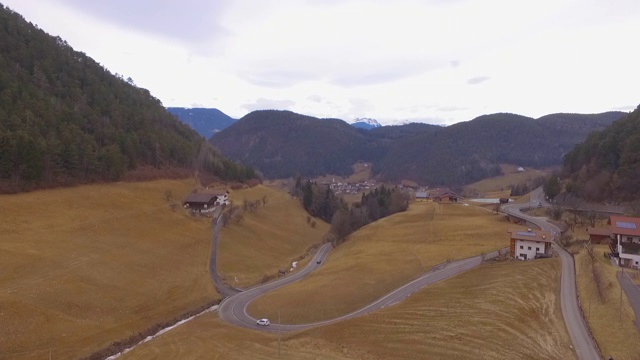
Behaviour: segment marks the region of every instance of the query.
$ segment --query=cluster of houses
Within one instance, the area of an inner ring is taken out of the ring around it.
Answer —
[[[225,205],[229,203],[228,197],[229,193],[227,190],[226,192],[195,192],[190,194],[184,199],[183,203],[183,207],[197,213],[206,213],[213,212],[216,206]]]
[[[336,182],[334,178],[331,182],[321,183],[324,185],[328,185],[331,190],[337,195],[342,194],[355,194],[375,188],[376,184],[374,180],[356,183]]]
[[[608,218],[607,226],[599,227],[588,227],[587,230],[591,244],[607,244],[610,250],[609,254],[616,262],[619,266],[636,269],[640,269],[640,218],[617,215],[613,215]],[[517,259],[526,260],[543,257],[549,257],[551,253],[551,247],[553,235],[545,231],[528,229],[527,230],[513,229],[509,229],[510,237],[510,254],[512,258]]]

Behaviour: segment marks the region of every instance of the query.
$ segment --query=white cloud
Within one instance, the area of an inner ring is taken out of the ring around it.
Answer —
[[[174,1],[139,0],[134,3],[122,0],[98,3],[75,0],[4,0],[5,4],[49,32],[65,39],[75,48],[86,53],[115,72],[132,77],[139,86],[147,88],[168,106],[186,106],[194,104],[218,108],[234,117],[241,117],[250,110],[262,107],[288,109],[313,116],[342,118],[371,117],[384,123],[412,119],[450,123],[467,120],[485,113],[508,111],[534,117],[555,112],[598,112],[639,103],[633,84],[640,82],[633,50],[640,30],[640,2],[635,0],[608,1],[604,0],[542,0],[528,3],[503,0],[431,0],[365,1],[273,0],[261,2],[245,0],[205,2],[197,0]]]

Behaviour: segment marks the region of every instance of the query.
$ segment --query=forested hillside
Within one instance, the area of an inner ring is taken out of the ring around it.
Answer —
[[[592,133],[587,139],[573,148],[564,158],[564,175],[571,180],[567,185],[567,190],[575,193],[585,199],[597,201],[612,201],[627,202],[640,200],[640,105],[636,110],[621,119],[614,122],[604,130]]]
[[[243,117],[233,125],[213,136],[210,141],[229,157],[254,167],[270,178],[283,178],[299,174],[310,177],[327,174],[348,175],[352,172],[351,166],[357,161],[371,161],[382,156],[386,150],[382,142],[367,135],[368,130],[356,129],[340,119],[319,119],[294,113],[289,111],[263,110],[253,112]]]
[[[167,110],[178,118],[182,122],[188,125],[202,136],[207,139],[216,133],[224,129],[233,124],[236,120],[217,109],[213,108],[194,108],[172,107],[168,107]]]
[[[556,114],[534,119],[514,114],[502,113],[481,116],[473,120],[452,125],[437,131],[422,132],[413,137],[408,137],[394,142],[387,156],[374,164],[374,172],[383,175],[386,179],[393,180],[407,179],[429,184],[454,186],[468,184],[482,179],[500,174],[499,164],[505,163],[531,167],[543,167],[561,164],[563,155],[595,129],[601,129],[622,116],[621,111],[599,114],[588,115],[574,114]]]
[[[0,190],[5,192],[93,181],[112,181],[120,179],[128,172],[144,166],[160,169],[174,168],[193,169],[194,165],[228,179],[247,179],[255,175],[251,169],[229,162],[210,146],[203,144],[204,139],[165,110],[161,103],[146,90],[135,86],[133,80],[114,75],[101,65],[83,53],[74,51],[68,43],[59,37],[54,37],[28,22],[23,17],[0,4]],[[195,164],[197,154],[202,162]]]
[[[604,128],[625,113],[617,112],[590,115],[570,114],[555,114],[536,119],[513,114],[495,114],[481,116],[473,120],[445,127],[425,124],[413,124],[379,127],[367,131],[356,129],[339,120],[318,119],[285,111],[257,111],[246,116],[233,125],[212,137],[211,141],[230,157],[255,167],[271,178],[281,178],[299,175],[310,177],[327,174],[342,175],[350,174],[352,164],[358,161],[373,162],[373,174],[384,180],[396,181],[402,179],[413,180],[421,184],[455,186],[467,184],[502,173],[499,164],[506,163],[530,167],[543,167],[561,164],[563,155],[591,131]]]

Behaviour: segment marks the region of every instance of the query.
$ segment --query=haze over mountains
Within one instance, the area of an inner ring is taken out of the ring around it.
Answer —
[[[132,80],[114,75],[85,54],[75,51],[61,38],[51,36],[26,21],[16,13],[2,7],[0,14],[3,21],[0,66],[0,146],[0,185],[14,189],[27,186],[45,186],[120,179],[126,174],[143,167],[193,169],[193,165],[225,179],[246,179],[254,176],[252,170],[224,158],[212,147],[203,145],[202,139],[193,131],[174,119],[147,90],[135,86]],[[462,185],[499,174],[499,164],[506,163],[535,167],[560,165],[563,156],[592,131],[603,129],[626,113],[616,112],[589,115],[571,114],[552,114],[535,119],[513,114],[493,114],[445,127],[417,123],[394,126],[379,126],[374,119],[359,119],[352,125],[338,119],[319,119],[287,111],[265,110],[253,112],[236,121],[215,109],[170,108],[171,112],[179,116],[206,137],[215,133],[210,141],[231,158],[258,169],[267,177],[278,178],[300,175],[311,177],[326,174],[349,175],[353,164],[360,161],[373,163],[373,175],[386,181],[413,180],[426,185]]]
[[[585,139],[591,131],[601,130],[626,113],[610,112],[599,114],[552,114],[536,119],[505,113],[480,116],[473,120],[444,127],[425,124],[411,124],[396,126],[385,126],[369,130],[355,129],[343,121],[335,119],[319,119],[286,111],[265,110],[252,112],[210,139],[212,143],[233,159],[255,167],[268,177],[281,178],[299,175],[313,177],[327,174],[350,175],[352,164],[361,161],[373,163],[373,173],[381,179],[391,181],[406,179],[429,185],[459,186],[500,174],[499,164],[508,163],[533,167],[557,166],[561,164],[563,156],[576,144]]]

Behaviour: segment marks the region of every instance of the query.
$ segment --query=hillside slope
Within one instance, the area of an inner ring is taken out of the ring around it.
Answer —
[[[473,120],[445,127],[425,124],[409,124],[397,126],[385,126],[368,130],[356,129],[339,120],[319,119],[286,111],[267,110],[250,113],[233,125],[212,137],[210,141],[230,157],[257,168],[269,178],[281,178],[299,175],[310,177],[328,174],[346,175],[351,172],[350,166],[359,161],[373,163],[373,175],[388,181],[413,180],[421,184],[459,186],[501,174],[500,165],[505,163],[531,167],[560,166],[564,154],[594,130],[602,129],[625,113],[618,112],[584,115],[578,114],[554,114],[535,119],[519,115],[502,113],[481,116]]]
[[[194,108],[172,107],[168,107],[167,110],[178,118],[182,122],[188,125],[202,136],[208,139],[216,133],[224,129],[233,124],[236,120],[219,110],[214,108]]]
[[[35,188],[96,181],[117,181],[129,172],[146,166],[158,169],[193,169],[195,156],[200,154],[197,166],[202,170],[210,171],[222,177],[241,179],[254,176],[250,169],[230,163],[211,147],[195,132],[167,112],[159,101],[146,90],[135,86],[132,80],[112,73],[84,53],[76,51],[63,39],[51,36],[27,21],[23,17],[0,4],[0,124],[0,191],[17,191]]]
[[[319,119],[294,113],[289,111],[263,110],[252,112],[239,120],[233,125],[213,136],[210,141],[231,158],[256,168],[269,178],[283,178],[301,174],[312,177],[327,174],[348,175],[352,172],[351,165],[358,161],[370,161],[380,157],[386,151],[383,143],[366,135],[367,130],[357,129],[340,120],[334,119]]]
[[[621,119],[614,122],[604,130],[592,133],[587,139],[574,147],[564,158],[564,175],[572,180],[568,187],[569,190],[588,200],[602,201],[604,200],[625,202],[626,201],[640,200],[640,106]]]
[[[374,164],[374,173],[380,174],[387,180],[409,179],[424,183],[438,185],[462,185],[500,174],[499,164],[506,163],[532,167],[541,167],[559,165],[563,156],[574,145],[586,137],[589,132],[602,128],[624,114],[619,112],[589,115],[571,114],[556,114],[534,119],[514,114],[501,113],[481,116],[471,121],[458,123],[436,131],[424,132],[394,142],[386,156]]]

